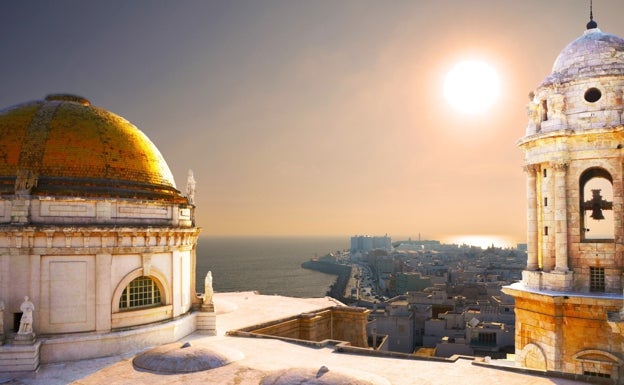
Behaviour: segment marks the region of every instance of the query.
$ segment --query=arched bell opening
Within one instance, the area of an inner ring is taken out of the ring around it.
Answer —
[[[588,169],[581,175],[579,183],[581,223],[581,230],[582,240],[588,242],[597,242],[612,241],[614,237],[613,189],[613,180],[611,174],[604,169],[595,167]]]

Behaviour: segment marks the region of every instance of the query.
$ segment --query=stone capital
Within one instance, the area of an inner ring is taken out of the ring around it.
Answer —
[[[536,176],[537,172],[539,172],[540,166],[539,168],[539,164],[527,164],[523,166],[523,171],[527,173],[529,177],[530,176]]]
[[[563,160],[558,160],[560,161],[555,161],[551,162],[551,166],[555,171],[560,172],[566,172],[568,168],[569,164],[568,162]]]

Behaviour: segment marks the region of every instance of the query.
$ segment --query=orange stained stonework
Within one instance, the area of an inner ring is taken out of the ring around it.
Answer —
[[[586,371],[608,373],[614,378],[619,378],[618,369],[623,362],[617,353],[624,345],[624,335],[614,332],[606,321],[608,311],[619,311],[621,304],[621,300],[609,297],[552,296],[513,290],[516,303],[516,355],[522,365],[531,368],[581,374]],[[528,348],[533,346],[538,348],[533,351]]]
[[[255,326],[239,331],[232,331],[230,335],[247,335],[247,333],[254,335],[268,335],[292,339],[317,342],[325,340],[336,340],[345,341],[354,347],[369,348],[366,331],[370,309],[334,306],[330,309],[323,309],[310,313],[301,314],[292,318]]]

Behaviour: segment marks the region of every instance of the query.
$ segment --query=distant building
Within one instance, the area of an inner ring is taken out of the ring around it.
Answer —
[[[432,318],[425,321],[423,340],[423,347],[436,347],[435,355],[441,357],[449,357],[455,354],[486,356],[505,358],[506,354],[513,351],[514,339],[514,325],[498,322],[495,316],[493,321],[484,321],[479,318],[482,314],[479,310],[469,310],[465,311],[449,311],[439,314],[437,318]],[[491,315],[496,316],[496,312]]]
[[[351,253],[366,253],[372,250],[383,250],[389,253],[392,249],[391,238],[386,235],[384,236],[355,236],[351,237]]]
[[[414,316],[410,310],[410,306],[407,300],[401,298],[397,298],[386,302],[384,308],[371,312],[370,316],[372,321],[369,326],[369,334],[375,333],[387,336],[388,350],[396,352],[411,353],[414,351]]]
[[[441,246],[440,242],[435,240],[422,240],[414,241],[410,239],[406,241],[402,241],[397,245],[396,250],[423,250],[427,249],[430,250],[434,250],[440,248]]]
[[[393,288],[396,294],[398,295],[407,293],[409,291],[415,292],[422,291],[428,287],[432,286],[432,282],[431,278],[427,277],[423,277],[420,273],[414,272],[406,272],[404,273],[396,273],[394,277],[394,283]]]
[[[469,345],[476,355],[483,356],[493,356],[499,358],[505,358],[506,354],[513,351],[514,341],[514,330],[513,325],[510,329],[506,324],[498,322],[478,322],[478,318],[473,318],[474,322],[468,322],[466,328],[466,335]]]
[[[375,266],[379,275],[389,275],[395,272],[395,261],[394,257],[390,256],[384,256],[376,258]]]

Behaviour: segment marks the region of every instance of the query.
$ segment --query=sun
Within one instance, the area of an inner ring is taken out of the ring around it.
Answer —
[[[446,99],[454,108],[463,113],[470,114],[479,114],[485,111],[492,106],[499,96],[499,78],[495,69],[487,63],[477,60],[468,60],[457,63],[447,74],[444,83],[444,95]]]

